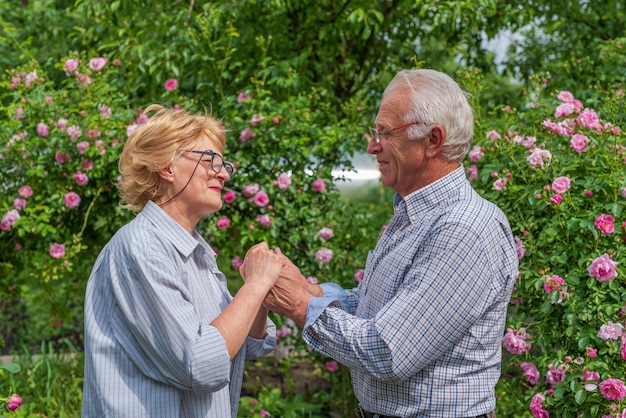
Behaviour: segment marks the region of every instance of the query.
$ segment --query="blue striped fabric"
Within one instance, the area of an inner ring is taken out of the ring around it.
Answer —
[[[267,336],[263,341],[249,338],[231,364],[225,342],[218,330],[209,324],[228,304],[232,298],[227,289],[225,276],[217,269],[215,253],[196,231],[191,235],[153,202],[148,202],[144,209],[127,225],[120,229],[102,251],[97,259],[87,285],[85,305],[85,375],[82,413],[84,418],[120,417],[191,417],[236,417],[245,359],[264,356],[275,348],[275,326],[268,319]]]
[[[461,167],[449,175],[401,199],[396,194],[394,217],[367,258],[363,282],[354,290],[342,291],[334,284],[323,285],[325,297],[314,300],[309,306],[303,337],[312,348],[350,367],[357,397],[366,411],[400,417],[473,417],[495,410],[494,388],[500,374],[501,346],[507,308],[518,269],[514,240],[506,217],[496,206],[480,197],[471,187]]]

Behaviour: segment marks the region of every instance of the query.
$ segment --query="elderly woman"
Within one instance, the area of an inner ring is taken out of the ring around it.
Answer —
[[[233,166],[224,160],[225,134],[220,122],[213,118],[152,104],[145,112],[155,112],[148,122],[134,131],[126,143],[118,165],[123,179],[119,185],[124,207],[140,213],[116,233],[97,258],[87,285],[85,305],[85,366],[82,414],[84,418],[119,417],[236,417],[245,359],[263,357],[275,348],[275,326],[267,317],[267,310],[262,305],[264,298],[277,279],[280,271],[280,259],[262,243],[254,247],[246,254],[245,283],[233,298],[227,289],[226,278],[217,268],[215,252],[194,228],[200,219],[221,209],[223,186],[233,173]]]

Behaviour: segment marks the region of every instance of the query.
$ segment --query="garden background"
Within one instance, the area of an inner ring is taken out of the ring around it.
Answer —
[[[220,253],[219,262],[234,293],[241,282],[236,267],[248,247],[261,240],[282,248],[311,280],[334,281],[346,287],[357,285],[366,256],[392,213],[391,192],[377,185],[341,193],[332,172],[352,169],[352,157],[365,149],[367,127],[372,125],[383,88],[399,68],[434,68],[452,75],[471,95],[476,117],[475,144],[464,165],[475,189],[506,211],[518,243],[520,276],[512,299],[503,342],[503,377],[496,388],[498,417],[593,417],[626,414],[625,251],[626,213],[624,77],[626,73],[626,7],[622,1],[380,0],[134,1],[0,0],[1,89],[0,95],[0,349],[14,361],[0,366],[0,408],[7,417],[79,417],[82,387],[82,307],[85,284],[95,257],[108,238],[133,215],[117,207],[117,161],[127,134],[144,121],[140,111],[153,102],[210,110],[229,130],[226,157],[237,166],[223,210],[198,226]],[[280,329],[280,345],[275,356],[249,365],[239,416],[306,417],[354,417],[355,404],[347,369],[307,349],[297,337],[298,330],[281,317],[274,317]],[[502,58],[487,48],[492,41],[510,45]],[[24,404],[14,410],[11,394],[19,394]]]

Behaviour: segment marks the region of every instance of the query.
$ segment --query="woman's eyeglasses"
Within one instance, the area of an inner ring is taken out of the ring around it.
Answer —
[[[200,159],[204,158],[201,156],[207,156],[211,158],[210,166],[212,170],[216,173],[220,173],[223,167],[230,176],[234,175],[235,170],[234,165],[229,162],[224,162],[223,158],[220,154],[215,152],[211,150],[202,151],[196,150],[184,150],[181,152],[187,152],[201,155]]]

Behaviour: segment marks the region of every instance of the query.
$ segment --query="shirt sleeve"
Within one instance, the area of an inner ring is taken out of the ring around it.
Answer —
[[[174,250],[169,251],[160,242],[141,242],[126,246],[124,251],[132,254],[111,254],[108,260],[112,280],[114,296],[118,307],[112,319],[114,334],[124,347],[129,358],[146,375],[155,380],[169,384],[184,390],[203,391],[216,391],[227,385],[230,379],[230,357],[224,340],[216,328],[199,320],[188,289],[184,285],[185,272],[181,265],[185,260]]]
[[[308,322],[303,331],[303,338],[312,348],[354,369],[370,374],[379,379],[391,382],[405,380],[450,351],[485,310],[487,304],[494,302],[496,290],[491,287],[496,267],[489,262],[490,254],[484,246],[479,234],[462,225],[440,225],[424,242],[429,243],[419,247],[405,274],[403,283],[392,298],[373,318],[365,319],[350,315],[337,300],[329,303],[316,320]]]
[[[258,339],[248,336],[246,340],[246,360],[261,358],[267,355],[275,349],[277,344],[276,339],[276,326],[268,317],[266,324],[266,335],[264,339]]]

